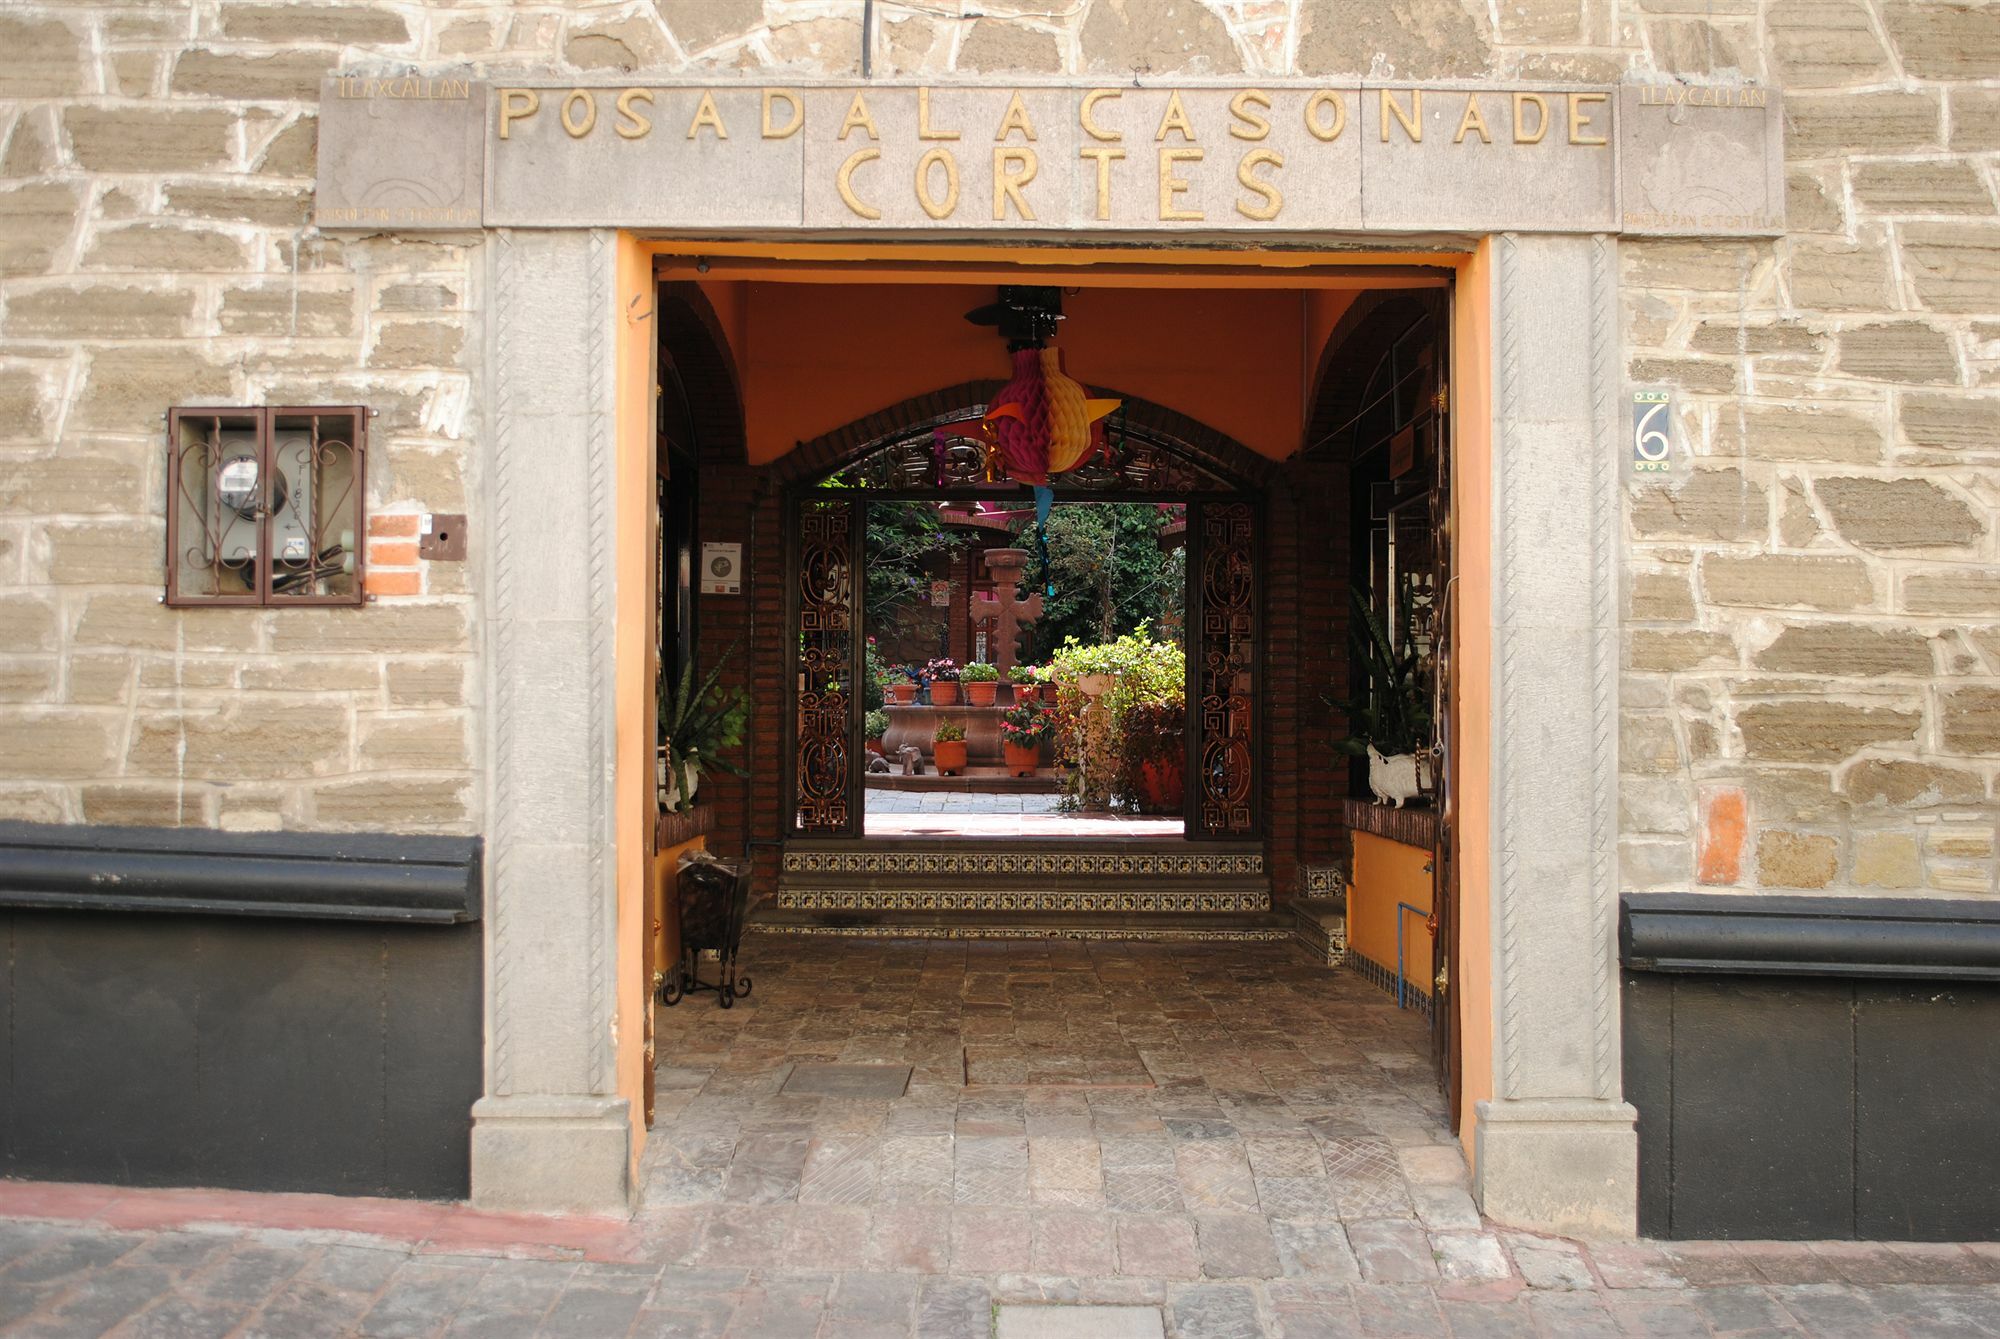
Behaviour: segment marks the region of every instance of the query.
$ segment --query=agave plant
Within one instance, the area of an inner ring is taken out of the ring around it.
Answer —
[[[1334,742],[1341,751],[1359,756],[1372,744],[1384,757],[1415,753],[1430,748],[1432,720],[1429,668],[1423,656],[1406,640],[1400,651],[1392,644],[1384,624],[1364,591],[1350,591],[1355,617],[1351,632],[1362,673],[1362,691],[1350,699],[1325,698],[1329,705],[1348,715],[1349,733]]]
[[[660,745],[665,749],[671,791],[679,796],[673,807],[680,811],[691,807],[699,768],[711,768],[741,777],[749,774],[724,754],[741,745],[748,714],[748,696],[742,689],[724,690],[718,681],[736,647],[732,646],[696,686],[696,668],[691,660],[675,682],[663,674],[658,683],[658,724]]]

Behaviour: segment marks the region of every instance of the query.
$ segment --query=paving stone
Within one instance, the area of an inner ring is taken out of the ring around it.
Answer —
[[[630,1330],[644,1300],[643,1292],[586,1286],[572,1286],[565,1291],[549,1311],[545,1327],[551,1334],[564,1336],[568,1339],[618,1339]]]
[[[1203,1213],[1195,1216],[1202,1271],[1206,1277],[1222,1279],[1275,1277],[1281,1273],[1276,1245],[1273,1240],[1271,1224],[1260,1214],[1234,1213]]]
[[[994,1339],[1165,1339],[1162,1318],[1158,1307],[1107,1306],[1097,1305],[1058,1306],[1016,1304],[999,1307],[994,1323]]]
[[[1440,1277],[1449,1284],[1490,1282],[1510,1278],[1512,1273],[1506,1254],[1496,1239],[1490,1236],[1439,1233],[1430,1237],[1432,1253]]]
[[[1369,1219],[1346,1223],[1347,1235],[1365,1281],[1384,1283],[1436,1283],[1438,1274],[1429,1238],[1414,1222],[1380,1219]]]
[[[1526,1304],[1514,1301],[1498,1302],[1445,1297],[1440,1299],[1439,1306],[1455,1339],[1537,1339],[1534,1319]]]
[[[930,1277],[923,1280],[917,1303],[915,1332],[919,1339],[988,1339],[993,1325],[993,1305],[989,1288],[982,1282],[974,1279]]]
[[[1317,1221],[1277,1221],[1270,1226],[1283,1275],[1293,1278],[1328,1279],[1353,1282],[1361,1279],[1360,1268],[1343,1227],[1339,1222]]]
[[[1246,1286],[1218,1285],[1193,1285],[1169,1291],[1169,1305],[1176,1339],[1258,1339],[1263,1333],[1254,1292]]]
[[[951,1271],[963,1275],[984,1275],[1013,1272],[1026,1273],[1032,1269],[1030,1214],[1027,1210],[996,1208],[961,1208],[953,1211],[951,1231]]]
[[[1031,1218],[1033,1269],[1041,1273],[1076,1276],[1083,1275],[1111,1275],[1117,1272],[1116,1255],[1110,1215],[1078,1211],[1038,1211]]]
[[[1595,1280],[1580,1252],[1570,1249],[1559,1249],[1552,1245],[1535,1247],[1516,1245],[1512,1252],[1514,1264],[1530,1288],[1560,1290],[1590,1289],[1595,1286]]]

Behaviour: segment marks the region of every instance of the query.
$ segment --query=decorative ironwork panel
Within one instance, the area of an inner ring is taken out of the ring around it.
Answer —
[[[854,559],[859,507],[851,501],[810,498],[797,503],[794,756],[796,831],[821,835],[850,835],[857,829],[859,815],[854,800],[858,743],[854,719],[856,638],[859,611]]]
[[[985,447],[960,438],[935,439],[932,423],[885,442],[834,477],[842,487],[886,491],[980,488],[1018,489],[1020,485],[990,472]],[[1232,490],[1233,484],[1190,460],[1126,430],[1120,414],[1107,421],[1105,447],[1078,468],[1052,478],[1049,485],[1058,494],[1136,492],[1168,495]],[[986,408],[976,404],[954,418],[975,417]]]
[[[1194,743],[1195,817],[1204,836],[1250,836],[1257,831],[1255,704],[1258,607],[1255,509],[1248,503],[1206,504],[1198,507],[1199,585],[1198,643],[1191,675],[1198,725]]]

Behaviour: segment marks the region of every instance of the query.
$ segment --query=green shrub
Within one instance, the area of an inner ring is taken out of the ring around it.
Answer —
[[[958,678],[961,683],[990,682],[998,682],[1000,677],[998,670],[994,665],[986,662],[970,662],[960,670]]]
[[[964,725],[954,720],[945,719],[939,721],[935,728],[933,739],[933,743],[960,742],[966,738]]]
[[[864,720],[866,739],[879,741],[885,736],[889,725],[889,719],[885,710],[868,710]]]

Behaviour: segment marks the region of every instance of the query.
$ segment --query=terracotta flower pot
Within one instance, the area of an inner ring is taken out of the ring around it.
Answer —
[[[930,688],[932,705],[943,706],[957,705],[960,694],[960,684],[956,681],[937,680],[932,682]]]
[[[943,775],[960,775],[965,771],[967,760],[967,745],[964,740],[956,741],[938,741],[933,744],[933,759],[939,773]]]
[[[1020,777],[1032,776],[1039,766],[1040,744],[1019,744],[1009,742],[1002,744],[1006,769],[1011,776]]]
[[[892,701],[899,705],[912,705],[915,701],[920,688],[915,682],[903,682],[889,685],[887,691]]]
[[[1054,681],[1039,685],[1042,701],[1046,704],[1052,706],[1058,704],[1059,687]]]
[[[999,683],[991,681],[963,683],[963,689],[968,705],[975,707],[990,707],[995,705]]]
[[[872,753],[886,756],[886,752],[882,740],[878,739],[869,739],[865,741],[867,750]]]

